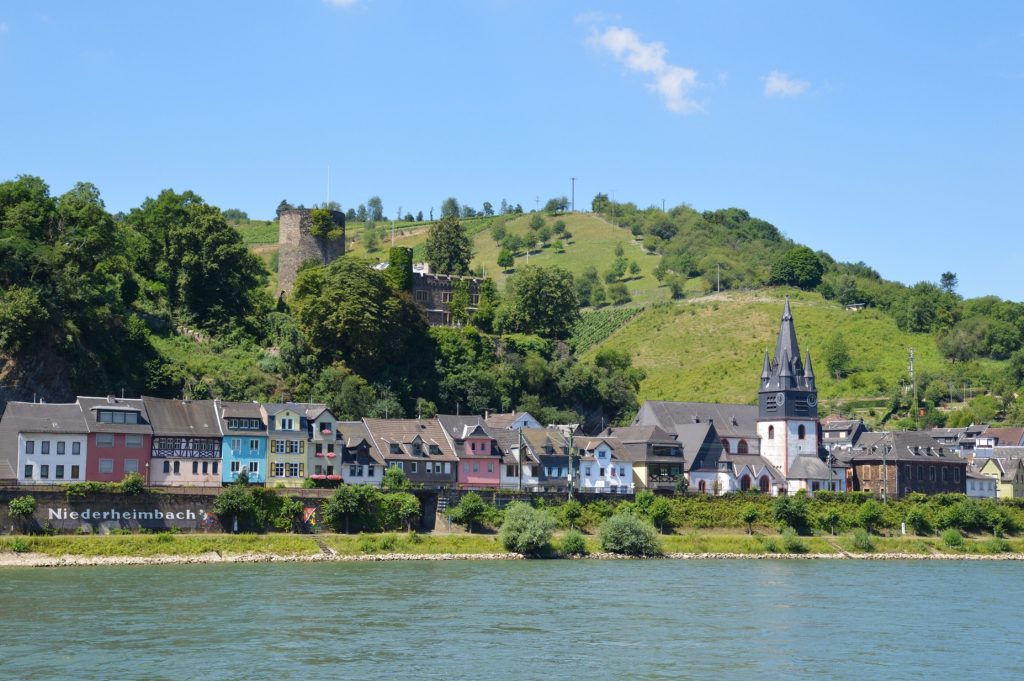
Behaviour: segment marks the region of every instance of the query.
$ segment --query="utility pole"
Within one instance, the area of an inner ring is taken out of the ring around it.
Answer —
[[[911,346],[909,349],[909,372],[912,383],[913,393],[913,404],[912,408],[913,416],[916,422],[918,418],[918,397],[914,366],[914,350]]]
[[[539,196],[536,196],[535,199],[535,211],[539,211]]]
[[[522,492],[523,482],[523,471],[524,449],[524,442],[521,427],[518,431],[519,446],[518,451],[518,488],[520,492]]]
[[[666,199],[662,198],[662,212],[665,212],[665,200]]]
[[[570,431],[568,438],[568,500],[572,502],[573,496],[573,484],[574,480],[573,461],[573,435]]]
[[[720,264],[716,262],[716,269],[717,287],[717,291],[719,294],[721,289],[720,284]]]
[[[575,213],[574,191],[575,193],[575,182],[576,178],[572,176],[571,180],[572,184],[571,199],[571,211]]]

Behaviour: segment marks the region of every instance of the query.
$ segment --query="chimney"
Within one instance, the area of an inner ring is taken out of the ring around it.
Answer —
[[[112,394],[108,394],[106,397],[107,403],[111,405],[116,404],[116,397]]]

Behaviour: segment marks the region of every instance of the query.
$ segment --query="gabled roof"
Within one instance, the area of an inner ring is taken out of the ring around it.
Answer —
[[[897,431],[893,432],[870,432],[863,434],[850,454],[849,460],[854,463],[869,461],[879,461],[885,458],[891,461],[907,461],[922,462],[930,460],[954,463],[959,462],[965,463],[950,446],[943,445],[927,433],[920,431]]]
[[[604,431],[604,435],[618,438],[620,446],[616,453],[620,458],[633,462],[682,464],[685,456],[684,448],[675,434],[671,434],[656,426],[631,426],[623,428],[614,428],[610,427]],[[648,451],[649,446],[677,448],[680,452],[680,456],[660,456]]]
[[[457,462],[458,459],[441,426],[437,419],[378,419],[364,418],[362,421],[385,460],[418,460],[422,459]],[[422,454],[418,456],[414,455],[412,445],[418,438],[423,442]],[[440,454],[429,454],[429,449],[432,444],[438,448]],[[398,445],[398,452],[391,453],[391,444]]]
[[[558,429],[538,428],[525,428],[520,430],[524,443],[534,458],[545,456],[568,457],[566,450],[567,444],[566,439]],[[552,450],[550,454],[545,450],[548,444]]]
[[[149,419],[144,400],[136,398],[98,397],[78,396],[77,401],[90,432],[101,432],[143,434],[149,434],[153,432]],[[136,424],[120,424],[106,423],[97,421],[97,414],[98,410],[123,411],[139,412],[142,423]]]
[[[829,466],[819,458],[814,456],[798,456],[788,470],[788,478],[795,480],[821,480],[828,479],[830,475],[829,470]]]
[[[267,415],[275,415],[286,410],[290,410],[308,418],[309,412],[317,412],[326,409],[326,405],[318,403],[309,403],[284,402],[280,403],[264,403],[261,405]]]
[[[76,403],[57,404],[41,403],[8,402],[0,424],[0,479],[9,480],[17,480],[18,450],[18,433],[87,435],[88,431],[80,406]]]
[[[368,446],[368,454],[374,461],[382,465],[385,463],[384,458],[365,425],[362,421],[343,421],[335,423],[336,432],[340,433],[342,441],[345,447],[349,449],[356,449],[364,440]]]
[[[823,421],[821,423],[821,427],[822,431],[852,431],[864,425],[862,420],[849,420],[833,419],[835,420]]]
[[[1016,427],[1009,427],[1005,428],[989,428],[983,433],[987,437],[992,437],[996,438],[996,445],[1013,446],[1020,446],[1024,440],[1024,428]]]
[[[733,475],[738,477],[744,468],[747,468],[755,478],[759,477],[766,472],[774,479],[778,481],[784,480],[784,478],[778,470],[764,457],[757,455],[740,455],[723,453],[720,460],[728,463]]]
[[[649,400],[644,402],[632,424],[634,426],[657,426],[670,433],[680,433],[679,426],[691,424],[713,422],[719,436],[757,439],[758,406],[751,405],[664,401]]]
[[[182,400],[166,399],[144,396],[143,399],[151,422],[154,437],[172,436],[185,437],[210,437],[221,438],[221,433],[213,400]]]
[[[495,429],[509,429],[516,421],[524,418],[538,423],[534,417],[527,412],[512,412],[508,413],[490,413],[485,417],[485,422],[488,427]]]
[[[261,436],[266,434],[266,426],[259,403],[249,402],[222,401],[216,400],[215,404],[218,411],[220,427],[223,435],[254,435]],[[233,429],[229,427],[229,419],[254,419],[260,422],[260,429]]]

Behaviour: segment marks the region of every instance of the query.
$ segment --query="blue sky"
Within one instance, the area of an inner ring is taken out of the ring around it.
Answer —
[[[112,211],[129,209],[164,188],[192,189],[214,204],[269,218],[280,199],[310,204],[326,199],[328,165],[331,170],[331,197],[348,208],[379,194],[387,214],[435,210],[448,195],[477,208],[506,199],[525,207],[568,192],[575,175],[577,207],[584,207],[599,190],[642,206],[687,203],[700,210],[737,206],[775,224],[788,236],[847,261],[864,260],[887,277],[910,283],[956,271],[962,294],[1024,299],[1024,280],[1015,265],[1023,248],[1020,199],[1024,181],[1024,3],[859,2],[420,2],[295,0],[291,2],[0,2],[0,178],[39,174],[60,194],[77,181],[94,182]]]

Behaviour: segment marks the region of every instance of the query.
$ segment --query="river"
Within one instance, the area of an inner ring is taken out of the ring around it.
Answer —
[[[1024,678],[1024,655],[1018,647],[1020,614],[1024,599],[1024,567],[1015,562],[729,561],[543,561],[254,564],[0,570],[0,677],[6,679],[521,679],[583,678],[589,679],[915,679]]]

